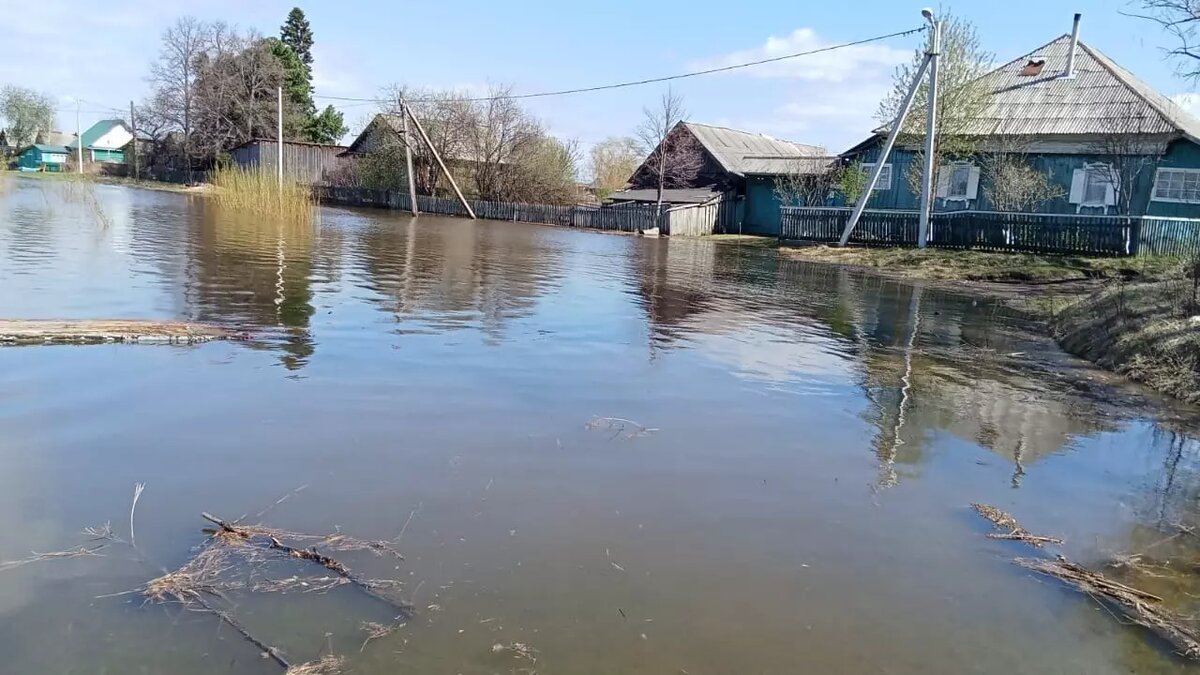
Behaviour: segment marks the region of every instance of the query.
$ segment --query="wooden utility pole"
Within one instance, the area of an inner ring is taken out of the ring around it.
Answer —
[[[76,125],[77,129],[76,132],[77,154],[78,172],[81,176],[84,172],[83,163],[83,151],[81,130],[80,123],[80,114],[79,99],[76,99]]]
[[[133,172],[135,180],[140,179],[139,168],[138,145],[135,117],[135,110],[133,101],[131,99],[130,104],[130,129],[133,139],[131,142],[133,165]]]
[[[278,108],[277,119],[277,175],[279,192],[282,196],[283,186],[283,107],[282,86],[277,87],[277,104]]]
[[[448,170],[445,164],[424,130],[418,118],[412,115],[410,110],[405,106],[404,110],[406,117],[410,117],[418,132],[450,183],[456,195],[472,219],[478,218],[467,201],[453,177]]]
[[[409,126],[409,114],[406,103],[400,98],[399,103],[401,110],[403,129],[403,135],[405,147],[405,158],[411,208],[411,214],[418,217],[419,213],[413,168],[412,152],[411,147],[412,138]]]
[[[924,151],[924,163],[921,187],[922,188],[917,247],[926,249],[931,218],[934,186],[933,179],[935,168],[935,142],[937,126],[938,80],[938,69],[941,46],[941,22],[934,17],[931,10],[926,10],[930,13],[926,17],[930,24],[930,32],[929,45],[926,52],[929,63],[929,84],[927,90],[927,124]]]

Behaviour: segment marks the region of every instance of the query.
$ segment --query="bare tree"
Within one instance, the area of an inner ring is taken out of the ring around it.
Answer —
[[[1200,35],[1197,31],[1200,27],[1200,0],[1141,0],[1143,13],[1133,15],[1153,21],[1158,24],[1175,39],[1177,46],[1167,50],[1168,55],[1178,61],[1178,72],[1180,76],[1194,80],[1200,78]]]
[[[994,56],[984,49],[974,26],[968,20],[946,12],[942,17],[942,33],[934,156],[934,174],[930,182],[931,190],[938,184],[937,175],[942,164],[949,160],[969,157],[979,152],[978,138],[988,135],[978,128],[979,121],[990,100],[991,92],[980,84],[979,78],[991,70]],[[880,104],[876,117],[886,125],[893,124],[913,79],[926,55],[924,47],[916,50],[911,61],[898,67],[893,77],[893,89]],[[904,146],[921,148],[924,144],[927,122],[928,80],[919,84],[912,107],[897,142]],[[923,151],[918,151],[905,176],[911,192],[919,197],[921,193],[921,174],[924,166]]]
[[[821,207],[826,205],[828,200],[839,188],[845,168],[834,159],[826,157],[800,157],[789,161],[786,173],[776,176],[773,183],[773,193],[781,204],[788,206]]]
[[[192,131],[195,111],[194,88],[201,59],[208,51],[213,42],[214,26],[187,15],[179,19],[162,33],[159,59],[151,64],[149,80],[153,91],[151,99],[155,104],[156,116],[182,132],[184,156],[190,157]]]
[[[1009,212],[1034,212],[1047,202],[1063,197],[1065,193],[1062,187],[1054,181],[1052,175],[1034,166],[1029,155],[1027,139],[996,140],[980,157],[981,172],[984,186],[983,193],[994,210]]]
[[[284,78],[283,68],[262,37],[253,33],[242,35],[230,31],[216,33],[221,39],[212,43],[212,51],[199,59],[193,94],[193,151],[202,157],[213,158],[228,150],[254,138],[275,136],[277,90]],[[285,117],[296,114],[294,110],[285,109]],[[291,102],[285,102],[285,106],[292,107]]]
[[[598,198],[603,200],[613,192],[619,190],[627,184],[640,163],[643,156],[636,139],[628,137],[610,137],[600,142],[591,149],[591,161],[592,183]]]
[[[1102,121],[1102,132],[1088,149],[1101,160],[1090,165],[1084,170],[1101,173],[1104,181],[1113,187],[1116,212],[1123,215],[1132,214],[1134,206],[1132,198],[1139,183],[1152,178],[1165,150],[1164,141],[1153,138],[1151,131],[1155,126],[1150,112],[1147,108],[1131,103],[1127,103],[1110,111]]]
[[[472,114],[471,105],[466,94],[452,90],[415,89],[401,84],[394,84],[384,89],[384,96],[389,102],[381,111],[387,116],[377,122],[391,124],[395,133],[383,134],[387,144],[395,147],[390,150],[402,163],[403,141],[399,133],[402,127],[398,101],[404,98],[413,115],[419,119],[437,153],[450,164],[456,164],[467,155]],[[415,133],[412,147],[415,181],[418,194],[435,195],[437,191],[440,170],[429,149],[424,143],[416,140]],[[398,179],[406,190],[407,186],[402,169]]]
[[[698,142],[681,124],[688,117],[682,98],[669,89],[661,97],[657,105],[643,109],[644,120],[637,130],[637,136],[647,157],[638,171],[653,183],[657,191],[656,205],[661,211],[664,189],[687,187],[697,178],[704,167],[704,153]]]
[[[472,111],[468,146],[469,158],[472,164],[475,190],[480,199],[503,199],[510,167],[518,158],[534,151],[536,145],[545,135],[540,123],[522,109],[518,102],[510,97],[511,88],[506,86],[492,86],[487,100],[479,102]]]

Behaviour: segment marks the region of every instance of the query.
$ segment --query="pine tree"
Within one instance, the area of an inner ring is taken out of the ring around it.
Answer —
[[[313,61],[311,50],[314,40],[310,25],[303,11],[296,6],[290,11],[286,20],[280,30],[281,41],[292,49],[307,69],[311,69]]]

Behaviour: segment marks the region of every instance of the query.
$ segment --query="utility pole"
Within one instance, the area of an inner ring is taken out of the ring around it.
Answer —
[[[83,168],[83,157],[82,138],[80,124],[80,102],[78,98],[76,100],[76,132],[77,154],[78,173],[82,175],[84,171]]]
[[[283,109],[282,86],[277,87],[277,104],[278,108],[277,117],[277,175],[279,192],[282,196],[283,186]]]
[[[135,118],[135,110],[133,101],[131,99],[130,104],[130,129],[133,139],[131,142],[133,165],[133,171],[135,180],[140,179],[138,149],[138,143]]]
[[[442,171],[446,176],[459,200],[472,219],[476,219],[477,217],[451,174],[448,170],[440,155],[435,148],[423,128],[418,118],[411,115],[411,111],[405,107],[405,114],[410,117],[422,139],[430,150]]]
[[[403,129],[403,135],[405,147],[405,157],[411,208],[411,212],[414,217],[419,215],[416,190],[411,147],[412,138],[409,126],[409,114],[407,106],[402,97],[399,101],[401,110]]]
[[[924,153],[924,169],[922,179],[922,190],[917,248],[926,248],[927,244],[932,208],[933,178],[935,167],[935,151],[938,92],[938,67],[941,44],[941,21],[935,18],[931,10],[925,9],[922,13],[930,24],[930,39],[926,55],[929,62],[929,82],[927,94],[927,123]]]
[[[891,130],[876,160],[871,176],[863,193],[859,197],[839,241],[839,246],[845,247],[864,210],[876,186],[885,164],[910,111],[917,91],[929,68],[933,58],[928,51],[913,79],[896,119],[892,123]],[[922,15],[932,22],[932,10],[922,9]]]

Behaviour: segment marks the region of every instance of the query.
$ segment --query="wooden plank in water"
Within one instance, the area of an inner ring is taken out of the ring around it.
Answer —
[[[0,319],[0,345],[79,344],[127,343],[150,344],[194,344],[217,340],[229,339],[238,335],[234,331],[207,324],[176,321],[138,320],[26,320]]]

